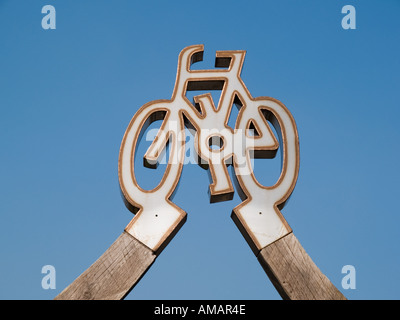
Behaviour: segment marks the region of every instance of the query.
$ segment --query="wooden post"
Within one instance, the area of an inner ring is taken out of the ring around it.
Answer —
[[[288,300],[347,300],[344,296],[330,281],[320,270],[311,259],[293,233],[289,234],[262,249],[258,254],[257,258],[273,284],[283,299]]]
[[[124,231],[103,255],[57,296],[54,300],[119,300],[124,298],[138,282],[150,267],[156,258],[156,254],[128,233]]]

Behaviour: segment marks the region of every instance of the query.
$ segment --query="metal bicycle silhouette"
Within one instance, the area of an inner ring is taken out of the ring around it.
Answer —
[[[240,77],[246,51],[220,51],[216,53],[215,66],[223,69],[207,70],[191,70],[191,64],[202,60],[204,47],[200,44],[186,48],[180,53],[176,81],[171,100],[157,100],[146,104],[138,110],[127,129],[121,146],[119,162],[119,177],[122,193],[129,207],[136,215],[125,230],[153,250],[158,251],[184,220],[187,214],[170,200],[181,174],[185,153],[185,125],[196,129],[195,147],[201,162],[208,166],[212,177],[210,188],[210,201],[214,202],[232,199],[234,189],[227,170],[227,161],[233,164],[240,196],[244,201],[233,210],[233,218],[248,240],[253,250],[259,250],[292,231],[280,211],[294,188],[298,174],[299,158],[298,135],[294,119],[285,106],[276,99],[265,97],[253,98]],[[167,143],[171,144],[169,161],[163,177],[158,186],[150,191],[142,189],[137,182],[133,166],[137,142],[142,132],[155,120],[163,120],[160,130],[143,158],[147,166],[155,167],[159,158]],[[282,149],[282,168],[280,177],[275,185],[266,187],[258,182],[252,170],[251,157],[268,158],[274,157],[280,145]],[[194,105],[187,99],[186,92],[196,90],[221,90],[220,102],[215,107],[211,94],[204,94],[194,97]],[[234,103],[240,108],[234,129],[227,125]],[[272,123],[279,135],[275,137],[268,122]],[[218,144],[217,148],[209,148],[213,144]]]
[[[133,117],[124,135],[119,153],[118,172],[121,191],[126,205],[135,215],[123,232],[105,252],[87,269],[54,299],[123,299],[140,280],[185,221],[187,214],[171,200],[180,178],[185,158],[185,128],[195,129],[194,146],[201,166],[210,170],[212,180],[209,189],[211,202],[230,200],[235,192],[227,169],[228,163],[233,166],[235,181],[242,203],[232,209],[232,218],[245,238],[276,289],[284,299],[346,299],[342,294],[316,266],[300,244],[280,211],[293,191],[298,176],[299,164],[299,142],[295,121],[286,107],[278,100],[268,97],[253,98],[240,77],[246,51],[217,51],[214,70],[191,70],[192,64],[203,59],[203,45],[195,45],[183,49],[179,56],[175,86],[170,100],[156,100],[143,105]],[[151,123],[158,120],[163,121],[153,141],[144,156],[144,165],[155,169],[169,144],[169,158],[164,174],[159,184],[153,190],[145,190],[139,186],[135,174],[135,157],[139,140]],[[252,158],[274,158],[279,148],[281,152],[281,173],[275,184],[271,186],[264,186],[257,181],[253,171]],[[210,93],[195,96],[192,104],[186,96],[186,91],[200,91],[222,90],[219,101],[216,106]],[[239,106],[239,110],[234,128],[227,125],[233,105]],[[270,126],[274,127],[277,134],[276,138]]]

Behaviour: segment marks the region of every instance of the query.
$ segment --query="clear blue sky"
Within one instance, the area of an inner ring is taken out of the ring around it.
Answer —
[[[0,0],[0,257],[0,299],[52,299],[100,256],[119,235],[132,217],[121,199],[118,183],[117,163],[120,144],[127,125],[139,107],[148,101],[171,98],[179,51],[188,45],[205,44],[205,56],[199,67],[210,68],[216,50],[247,50],[242,77],[253,96],[271,96],[283,102],[295,116],[300,138],[300,173],[296,188],[283,213],[297,237],[314,261],[335,285],[350,299],[399,299],[398,286],[400,282],[399,226],[400,222],[398,199],[400,195],[399,153],[400,79],[400,1],[360,1],[162,1]],[[280,298],[230,217],[231,209],[240,203],[238,196],[228,202],[208,204],[208,173],[196,165],[187,165],[184,169],[175,202],[189,214],[186,223],[127,299],[276,299]],[[356,6],[357,30],[345,30],[341,28],[342,8],[346,3]],[[57,13],[56,30],[43,30],[41,8],[47,4],[54,5]],[[41,267],[50,264],[56,268],[56,290],[42,290]],[[356,268],[356,290],[341,289],[342,267],[350,264]],[[267,168],[269,159],[256,164],[258,180],[268,182]],[[142,183],[161,176],[157,173],[144,168],[138,178]]]

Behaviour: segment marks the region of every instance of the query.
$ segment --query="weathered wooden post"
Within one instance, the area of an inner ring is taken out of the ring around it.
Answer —
[[[295,122],[289,110],[278,100],[267,97],[253,98],[240,77],[246,51],[217,51],[215,63],[217,69],[207,70],[191,70],[191,65],[202,59],[204,49],[201,44],[185,48],[179,55],[176,81],[171,100],[158,100],[143,105],[132,119],[125,133],[121,146],[119,158],[119,178],[122,195],[127,206],[135,215],[122,234],[102,256],[69,286],[58,295],[55,299],[121,299],[125,297],[184,223],[186,219],[186,213],[172,202],[171,198],[179,181],[185,156],[185,126],[196,129],[195,146],[200,165],[210,170],[211,182],[209,188],[210,202],[232,200],[234,189],[226,166],[232,163],[235,173],[237,190],[243,202],[232,211],[232,218],[245,238],[277,290],[284,299],[346,299],[341,293],[322,273],[303,249],[280,211],[291,194],[297,181],[299,166],[299,140]],[[147,126],[157,120],[163,120],[156,137],[144,156],[144,164],[154,169],[169,142],[170,154],[166,170],[160,184],[151,191],[142,189],[137,183],[134,170],[134,160],[137,144]],[[282,170],[278,181],[272,186],[263,186],[257,180],[252,169],[251,158],[273,158],[280,147],[282,154]],[[195,96],[193,103],[186,98],[186,92],[197,90],[221,90],[221,98],[216,106],[210,93]],[[234,129],[228,126],[228,120],[234,104],[240,109]],[[279,137],[274,136],[269,124],[274,126]]]

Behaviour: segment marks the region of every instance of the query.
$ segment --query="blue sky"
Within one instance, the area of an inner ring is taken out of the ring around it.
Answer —
[[[282,212],[302,245],[322,271],[350,299],[398,299],[400,257],[399,252],[399,175],[400,49],[400,2],[395,0],[375,1],[185,1],[43,1],[0,0],[0,213],[1,217],[0,232],[0,299],[52,299],[100,256],[121,233],[133,216],[124,206],[119,190],[117,166],[120,143],[129,121],[141,105],[155,99],[170,99],[173,90],[178,54],[186,45],[205,44],[204,60],[197,67],[211,68],[216,50],[247,50],[242,78],[253,96],[269,96],[281,100],[295,117],[300,139],[300,172],[296,187],[289,202]],[[241,202],[236,193],[232,201],[210,204],[207,195],[208,173],[196,165],[186,165],[174,201],[189,214],[186,223],[126,299],[281,299],[230,217],[231,210]],[[346,3],[356,7],[357,30],[345,30],[341,28],[342,8]],[[56,290],[42,290],[41,267],[50,264],[56,268]],[[56,30],[43,30],[41,7],[52,4],[57,11]],[[341,289],[343,265],[353,265],[356,269],[356,290]],[[255,163],[259,181],[271,182],[267,165],[275,166],[275,159]],[[144,183],[160,178],[160,173],[143,168],[138,179]]]

